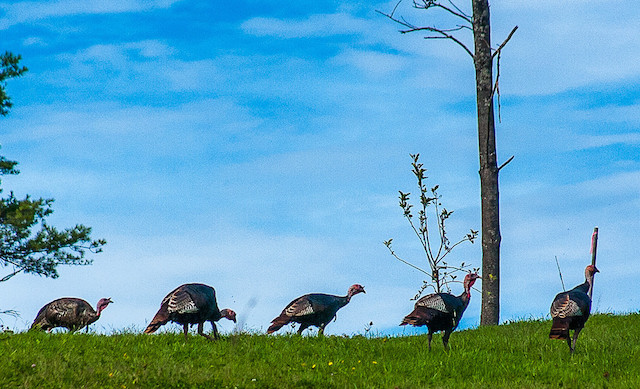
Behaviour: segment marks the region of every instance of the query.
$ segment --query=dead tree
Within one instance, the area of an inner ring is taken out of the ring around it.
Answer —
[[[399,1],[391,14],[381,13],[404,27],[401,33],[418,32],[426,32],[425,39],[448,39],[460,46],[473,60],[476,74],[477,116],[481,193],[482,233],[482,302],[481,325],[495,325],[499,323],[500,271],[500,252],[501,236],[500,232],[498,175],[500,170],[514,158],[512,157],[499,166],[497,159],[494,112],[494,96],[499,93],[499,64],[502,50],[517,30],[516,25],[505,40],[494,50],[491,46],[489,0],[472,0],[472,15],[468,15],[452,1],[422,0],[413,0],[413,7],[424,10],[436,9],[454,16],[460,21],[459,25],[448,29],[431,26],[415,26],[403,18],[396,17],[395,13],[402,0]],[[473,32],[473,52],[458,35],[465,32]],[[495,80],[493,74],[494,59],[498,65]]]

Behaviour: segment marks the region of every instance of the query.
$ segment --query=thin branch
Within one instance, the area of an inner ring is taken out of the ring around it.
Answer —
[[[511,156],[508,160],[501,165],[500,166],[498,169],[498,171],[499,171],[514,159],[514,156]]]
[[[470,16],[465,13],[456,5],[450,0],[449,1],[449,2],[459,13],[463,15],[467,18],[471,20],[471,16]]]
[[[424,241],[418,230],[415,226],[412,220],[409,216],[405,216],[409,222],[413,230],[418,237],[425,250],[427,250],[428,246],[427,247],[427,242]]]
[[[442,256],[441,259],[445,258],[455,247],[461,244],[466,241],[470,241],[472,240],[468,237],[466,237],[464,238],[450,247],[446,251]]]
[[[511,38],[514,34],[518,28],[518,26],[515,26],[507,37],[502,43],[495,51],[492,56],[492,59],[501,52],[501,51]]]
[[[394,7],[390,15],[393,16],[395,13],[400,4],[403,0],[399,0]],[[378,12],[380,11],[375,11]]]
[[[453,271],[448,273],[449,274],[451,274],[455,272],[469,272],[469,266],[472,266],[469,264],[464,264],[464,266],[460,266],[460,267],[447,264],[447,266],[449,269],[453,269]],[[450,280],[446,282],[461,283],[464,281]]]
[[[472,20],[470,16],[467,15],[456,6],[453,2],[449,1],[449,2],[456,11],[435,1],[430,1],[424,0],[422,1],[423,5],[419,5],[417,0],[413,0],[414,8],[426,10],[433,7],[437,7],[443,9],[451,14],[464,20],[471,24],[472,24]]]
[[[444,228],[443,221],[440,216],[439,205],[439,200],[437,195],[434,191],[433,194],[436,199],[434,202],[434,212],[436,216],[440,239],[440,244],[437,255],[437,258],[442,259],[441,255],[445,240],[445,233]]]
[[[469,27],[461,25],[459,25],[454,28],[446,29],[440,29],[441,31],[449,33],[449,32],[453,32],[462,30],[466,28],[467,29],[469,29]]]
[[[432,264],[436,262],[438,255],[434,258],[431,246],[430,240],[430,236],[428,230],[428,218],[427,211],[428,203],[427,201],[423,202],[421,198],[422,207],[424,218],[424,228],[423,233],[424,239],[427,244],[426,250],[426,254],[428,261],[428,263]],[[421,197],[426,193],[426,187],[423,183],[420,189],[421,193]],[[432,266],[432,272],[433,270],[433,265]]]
[[[409,23],[405,20],[401,20],[393,16],[393,14],[387,14],[383,12],[376,10],[376,12],[381,14],[387,17],[393,21],[407,28],[407,30],[399,30],[403,34],[419,31],[428,31],[436,33],[442,35],[442,37],[425,37],[425,39],[433,39],[435,38],[444,39],[444,38],[452,40],[465,50],[473,59],[474,55],[465,44],[452,35],[446,32],[456,31],[462,29],[463,27],[458,28],[450,30],[444,30],[433,27],[417,27]]]
[[[424,220],[423,239],[426,243],[425,252],[427,259],[430,264],[435,262],[436,258],[434,258],[433,253],[431,248],[430,237],[428,230],[428,218],[426,212],[426,210],[424,210]]]
[[[23,271],[25,269],[20,269],[18,270],[17,270],[12,273],[7,275],[0,279],[0,282],[4,282],[8,280],[19,273]]]
[[[450,2],[456,9],[458,12],[454,11],[451,9],[438,3],[434,3],[434,6],[441,8],[445,10],[453,15],[463,19],[464,20],[471,24],[472,23],[472,19],[468,16],[460,11],[460,9],[454,4]]]
[[[429,276],[430,278],[431,276],[431,274],[421,268],[416,266],[405,260],[401,258],[388,246],[387,246],[392,256],[393,256],[398,260]]]
[[[566,291],[564,283],[562,274],[560,268],[557,256],[555,256],[555,259],[557,267],[559,274],[563,289],[563,291]]]
[[[414,28],[404,31],[400,31],[402,34],[417,31],[424,30],[440,34],[443,36],[441,37],[431,37],[427,36],[425,39],[449,39],[455,42],[461,47],[473,58],[475,58],[474,54],[471,52],[467,46],[455,37],[453,35],[449,34],[443,30],[438,29],[433,27],[422,27],[418,28]]]
[[[500,92],[499,88],[500,68],[500,64],[501,52],[499,52],[497,58],[497,63],[496,67],[497,69],[496,78],[493,90],[492,91],[491,98],[497,92],[498,113],[498,117],[500,124],[501,122],[501,111]]]

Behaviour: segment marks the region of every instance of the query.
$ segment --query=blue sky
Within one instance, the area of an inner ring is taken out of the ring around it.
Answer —
[[[135,1],[64,0],[0,3],[0,27],[4,49],[21,55],[30,72],[7,86],[15,105],[9,117],[2,119],[1,155],[20,162],[21,175],[2,179],[4,191],[56,198],[51,223],[61,228],[80,223],[93,227],[94,237],[109,241],[90,267],[61,268],[59,280],[20,275],[1,285],[0,308],[20,311],[20,318],[3,318],[4,326],[27,329],[41,305],[61,296],[79,296],[94,304],[103,296],[115,300],[94,328],[99,331],[144,328],[166,293],[184,282],[204,282],[217,288],[219,306],[235,309],[248,330],[262,331],[290,300],[309,291],[344,294],[351,283],[364,284],[368,294],[356,296],[327,329],[328,334],[361,333],[372,320],[374,332],[391,333],[413,304],[410,300],[420,286],[423,276],[393,259],[382,242],[392,237],[399,255],[418,264],[422,259],[419,246],[398,206],[397,190],[415,193],[409,154],[420,153],[432,186],[439,183],[444,205],[455,211],[447,228],[452,239],[480,227],[479,188],[473,63],[465,52],[451,42],[398,33],[399,26],[374,11],[390,11],[396,2],[342,1],[255,2]],[[600,228],[594,308],[602,312],[628,312],[640,309],[636,279],[640,274],[637,238],[640,234],[640,66],[639,10],[632,1],[493,1],[492,6],[493,43],[499,44],[516,24],[520,27],[501,56],[501,123],[497,123],[499,161],[515,158],[501,173],[502,271],[502,321],[546,316],[551,300],[561,288],[554,257],[558,256],[567,288],[582,282],[594,225]],[[415,24],[449,26],[453,21],[438,12],[413,10],[406,1],[397,12]],[[449,259],[481,266],[481,246],[460,245]],[[462,324],[467,327],[479,324],[480,296],[475,292]],[[232,331],[232,323],[222,321],[221,330]]]

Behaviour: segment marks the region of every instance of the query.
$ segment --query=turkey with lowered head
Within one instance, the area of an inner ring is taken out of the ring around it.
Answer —
[[[102,311],[113,301],[109,298],[103,298],[98,301],[95,311],[87,301],[79,298],[65,297],[50,302],[40,309],[30,329],[35,329],[39,328],[48,332],[57,327],[62,327],[66,328],[72,332],[74,332],[86,327],[88,332],[88,326],[99,319]]]
[[[161,307],[143,333],[153,333],[160,327],[170,321],[183,325],[183,329],[186,340],[190,324],[198,324],[198,334],[210,340],[213,338],[203,333],[204,322],[209,321],[213,328],[213,335],[216,340],[219,336],[215,322],[224,317],[236,323],[236,315],[234,311],[229,309],[219,310],[216,299],[215,289],[207,285],[197,283],[183,284],[170,293],[162,300]]]

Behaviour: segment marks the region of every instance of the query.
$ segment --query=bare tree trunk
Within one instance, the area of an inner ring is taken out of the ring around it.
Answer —
[[[490,17],[488,0],[472,0],[474,44],[475,49],[474,62],[476,73],[478,129],[481,194],[482,229],[482,298],[481,325],[497,325],[499,321],[500,298],[500,245],[501,241],[499,217],[499,205],[498,172],[496,148],[493,95],[493,77],[492,73],[493,61],[490,36]]]

